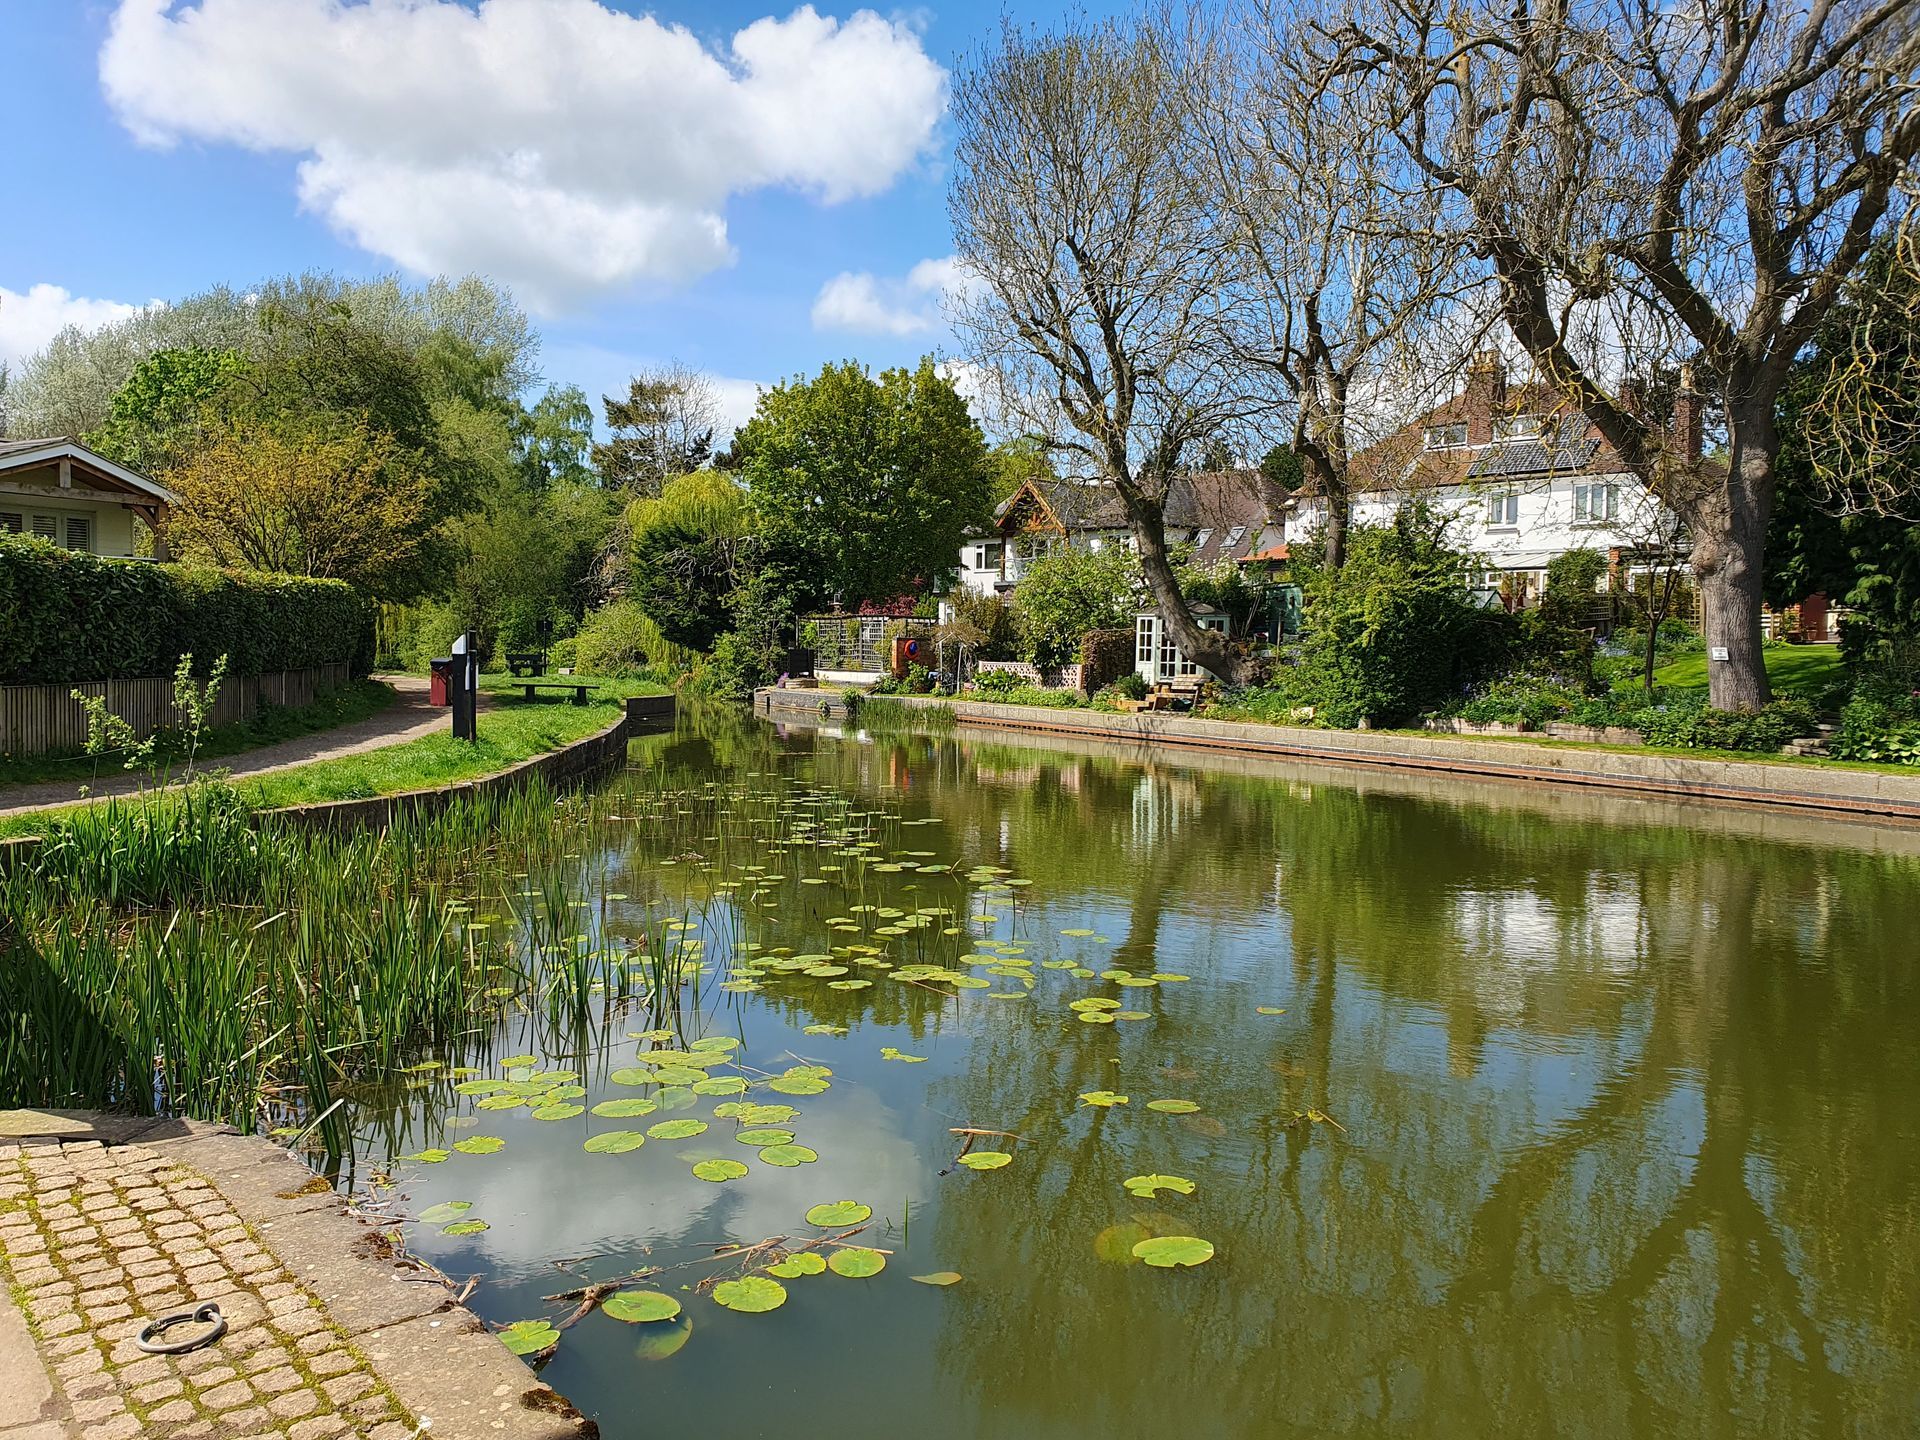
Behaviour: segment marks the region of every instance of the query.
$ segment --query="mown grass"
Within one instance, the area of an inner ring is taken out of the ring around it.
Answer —
[[[662,693],[661,687],[630,681],[601,682],[606,696],[584,706],[548,701],[527,702],[517,696],[501,695],[478,715],[478,742],[457,741],[449,731],[386,747],[238,780],[234,786],[249,805],[263,809],[333,800],[369,798],[480,778],[596,733],[616,721],[628,695]],[[83,804],[0,818],[0,838],[36,834],[87,806]],[[120,803],[165,807],[178,804],[178,792],[169,790],[122,798]]]
[[[1847,672],[1838,647],[1833,645],[1775,645],[1766,647],[1764,654],[1769,681],[1774,691],[1815,694],[1846,681]],[[1654,676],[1656,685],[1679,689],[1704,691],[1708,686],[1709,663],[1704,649],[1679,656],[1657,667]]]
[[[390,685],[362,678],[327,692],[308,705],[299,707],[267,706],[250,721],[209,729],[201,738],[197,757],[203,763],[366,720],[390,707],[398,697]],[[19,756],[0,759],[0,791],[8,786],[62,781],[85,782],[122,775],[122,753],[99,756]]]

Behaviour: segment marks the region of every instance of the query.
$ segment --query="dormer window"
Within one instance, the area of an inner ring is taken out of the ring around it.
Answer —
[[[1424,433],[1424,448],[1428,450],[1438,450],[1462,447],[1468,443],[1468,426],[1463,422],[1426,426]]]
[[[1497,442],[1511,440],[1537,440],[1544,432],[1544,418],[1534,413],[1508,417],[1496,417],[1492,423],[1492,439]]]
[[[1192,542],[1196,549],[1204,549],[1211,539],[1214,531],[1210,528],[1204,528],[1197,531]]]
[[[1239,546],[1245,537],[1247,526],[1236,526],[1230,529],[1222,545],[1222,550],[1230,552]]]

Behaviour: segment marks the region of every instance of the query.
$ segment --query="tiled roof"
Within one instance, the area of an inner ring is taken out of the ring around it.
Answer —
[[[1515,477],[1583,471],[1594,459],[1602,444],[1597,435],[1589,435],[1585,417],[1561,418],[1551,434],[1529,439],[1518,438],[1494,441],[1480,450],[1466,470],[1467,479]]]

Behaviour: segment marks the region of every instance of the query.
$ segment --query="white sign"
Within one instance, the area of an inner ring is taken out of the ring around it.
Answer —
[[[1729,661],[1729,649],[1723,646],[1710,647],[1710,660],[1715,661]]]

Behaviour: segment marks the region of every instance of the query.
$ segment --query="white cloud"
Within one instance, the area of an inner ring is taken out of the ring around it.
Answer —
[[[729,196],[766,187],[792,187],[826,203],[882,192],[928,148],[945,102],[945,76],[910,25],[863,10],[841,21],[804,7],[745,26],[717,53],[684,27],[618,13],[597,0],[483,0],[475,9],[451,0],[122,0],[99,58],[102,87],[126,128],[156,147],[197,139],[299,155],[299,198],[355,244],[423,273],[480,271],[511,283],[531,304],[550,310],[643,280],[682,282],[732,261],[724,211]]]
[[[954,256],[921,260],[902,279],[879,278],[869,272],[843,272],[824,283],[811,310],[815,329],[904,337],[933,331],[943,324],[942,310],[949,297],[965,295],[977,282]]]
[[[0,285],[0,364],[16,364],[41,351],[62,330],[71,325],[90,330],[131,317],[141,307],[121,302],[75,296],[61,286],[43,283],[31,285],[23,294]]]

